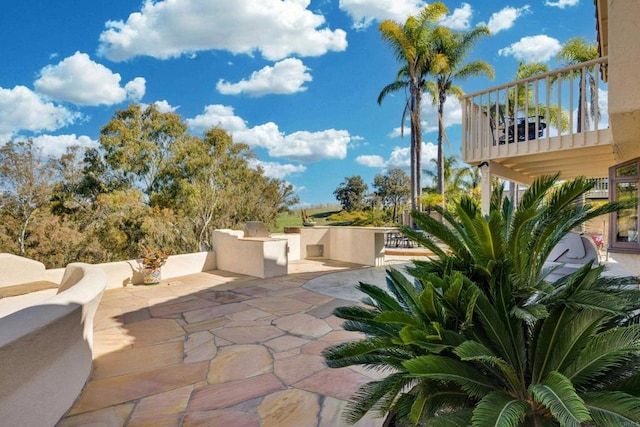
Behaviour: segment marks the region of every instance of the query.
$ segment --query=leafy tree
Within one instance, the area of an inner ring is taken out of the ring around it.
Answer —
[[[380,199],[383,206],[392,208],[392,221],[396,221],[399,206],[406,204],[410,197],[410,178],[402,169],[396,168],[388,170],[386,174],[377,174],[374,178],[374,184],[375,192]]]
[[[128,188],[136,188],[143,192],[147,197],[160,190],[159,177],[170,164],[171,160],[171,154],[176,143],[187,136],[186,132],[187,128],[178,115],[170,112],[162,113],[152,104],[143,109],[140,105],[132,104],[125,110],[116,111],[113,118],[102,128],[99,142],[104,152],[104,160],[111,173],[107,175],[111,182],[106,182],[110,186],[116,188],[123,184]]]
[[[589,117],[594,118],[595,114],[597,101],[595,67],[591,66],[586,69],[580,69],[578,112],[577,113],[577,132],[589,129]],[[578,64],[598,58],[599,54],[597,45],[588,43],[584,38],[575,37],[568,40],[557,55],[557,60],[565,63],[565,65],[571,65]],[[587,98],[586,93],[582,93],[585,86],[585,80],[588,81],[588,88],[590,92],[590,108],[587,107]],[[589,110],[589,115],[585,114]]]
[[[328,364],[333,367],[361,365],[391,374],[362,386],[348,406],[348,420],[354,422],[372,409],[388,415],[384,425],[527,426],[635,426],[640,424],[640,300],[637,278],[614,278],[602,276],[603,267],[589,264],[553,282],[544,262],[563,236],[583,222],[637,203],[611,203],[596,207],[576,203],[594,184],[582,178],[557,185],[558,176],[540,178],[527,190],[516,211],[499,187],[492,196],[490,215],[483,216],[475,199],[463,196],[453,213],[436,206],[446,225],[421,212],[414,212],[416,224],[442,242],[442,246],[420,232],[405,227],[404,233],[436,254],[429,261],[415,261],[409,273],[417,279],[413,282],[396,270],[388,271],[390,294],[375,286],[361,283],[359,287],[368,297],[364,306],[340,307],[334,313],[347,321],[344,329],[365,333],[364,339],[334,346],[323,352]]]
[[[356,175],[356,176],[347,177],[337,188],[334,192],[334,194],[344,210],[348,212],[352,212],[358,210],[363,210],[365,206],[365,195],[368,188],[367,184],[363,181],[362,177]]]
[[[11,141],[0,148],[0,188],[2,192],[2,199],[0,203],[0,212],[5,221],[11,222],[13,226],[5,228],[5,232],[9,234],[9,240],[17,241],[17,249],[20,255],[25,256],[27,252],[26,243],[30,227],[35,219],[39,210],[47,209],[52,195],[52,187],[56,176],[56,172],[51,161],[44,156],[41,149],[34,145],[32,140],[25,141]]]
[[[466,33],[453,31],[449,28],[438,26],[431,35],[432,48],[437,58],[434,62],[432,72],[436,79],[435,83],[431,82],[427,84],[427,89],[431,94],[438,109],[438,140],[437,163],[437,193],[444,195],[445,190],[444,181],[444,152],[443,148],[444,122],[444,106],[448,96],[453,95],[459,98],[463,93],[462,89],[453,83],[473,76],[486,75],[493,80],[494,70],[486,61],[475,61],[464,63],[471,49],[482,36],[490,35],[488,28],[483,26],[478,26]]]
[[[422,187],[421,174],[422,131],[421,116],[421,100],[427,77],[434,67],[432,47],[430,43],[435,24],[448,10],[442,2],[435,2],[425,7],[418,16],[409,16],[404,25],[388,19],[380,23],[379,30],[383,39],[388,42],[398,61],[402,64],[395,81],[384,87],[376,100],[381,104],[384,98],[392,92],[405,91],[407,99],[404,106],[401,123],[401,132],[404,132],[404,122],[408,111],[410,121],[411,131],[410,151],[411,155],[411,203],[413,210],[418,207]]]

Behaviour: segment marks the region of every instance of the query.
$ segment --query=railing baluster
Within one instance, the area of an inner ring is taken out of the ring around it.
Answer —
[[[579,128],[581,133],[599,130],[603,121],[600,117],[599,88],[603,86],[602,82],[596,81],[591,95],[591,73],[598,72],[589,68],[600,67],[608,61],[605,57],[530,77],[464,96],[463,123],[465,128],[462,135],[464,147],[463,152],[469,161],[475,162],[530,151],[524,146],[509,146],[509,143],[547,139],[546,150],[551,149],[551,143],[556,144],[585,144],[587,136],[576,134]],[[557,132],[552,139],[549,130],[553,121]],[[597,142],[597,137],[588,136],[589,140]],[[535,148],[544,149],[538,144]],[[569,135],[568,141],[564,136]]]

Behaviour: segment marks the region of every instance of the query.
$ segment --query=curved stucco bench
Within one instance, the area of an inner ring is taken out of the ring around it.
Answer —
[[[68,411],[82,390],[90,375],[92,366],[93,318],[106,286],[106,278],[102,270],[87,264],[74,263],[67,266],[57,294],[31,306],[8,315],[0,320],[0,424],[10,426],[52,426]]]

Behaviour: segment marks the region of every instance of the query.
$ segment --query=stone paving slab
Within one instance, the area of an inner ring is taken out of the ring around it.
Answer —
[[[338,427],[347,425],[340,415],[347,401],[360,385],[376,377],[362,368],[329,369],[320,354],[327,346],[357,338],[358,334],[341,330],[342,320],[331,314],[335,307],[353,303],[302,287],[310,280],[334,272],[363,268],[352,264],[302,260],[289,263],[289,275],[281,278],[260,279],[219,271],[200,273],[165,281],[155,286],[133,286],[107,291],[97,311],[94,332],[94,372],[84,391],[59,426],[192,427],[196,426],[253,427]],[[383,420],[367,415],[355,427],[380,427]]]

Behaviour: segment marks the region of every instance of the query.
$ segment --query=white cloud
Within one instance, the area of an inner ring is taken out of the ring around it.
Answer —
[[[386,165],[385,161],[383,157],[378,155],[361,155],[356,158],[356,163],[369,167],[376,168],[382,168]]]
[[[456,125],[460,125],[462,122],[462,107],[457,97],[449,96],[444,105],[443,118],[443,122],[446,128]],[[428,100],[425,99],[422,104],[423,133],[433,132],[438,130],[438,117],[437,106],[432,103],[430,99]]]
[[[242,80],[237,83],[228,83],[223,80],[219,80],[216,87],[220,93],[228,95],[237,95],[243,93],[253,96],[258,97],[269,94],[290,94],[305,91],[304,83],[312,81],[312,76],[308,73],[309,69],[305,66],[301,60],[294,58],[289,58],[275,63],[273,67],[267,66],[258,71],[252,73],[248,80]]]
[[[307,162],[316,161],[326,159],[345,159],[347,152],[347,147],[351,139],[348,132],[344,130],[329,129],[317,132],[300,131],[287,135],[281,135],[281,138],[276,139],[269,141],[267,147],[271,156],[276,157],[283,157],[300,161]],[[246,135],[250,137],[252,133],[250,129]]]
[[[360,29],[368,27],[374,21],[381,21],[389,19],[399,22],[404,22],[409,15],[417,15],[421,9],[425,7],[427,3],[421,0],[339,0],[339,7],[350,16],[353,22],[353,27]]]
[[[158,111],[162,113],[167,113],[174,112],[180,107],[174,107],[169,104],[167,100],[163,100],[159,101],[156,101],[153,103],[156,107]]]
[[[422,103],[421,117],[422,121],[422,128],[423,134],[436,131],[438,130],[438,117],[437,106],[432,104],[431,99],[424,97]],[[445,125],[445,129],[455,125],[460,125],[462,122],[462,108],[459,101],[456,97],[451,96],[447,98],[444,107],[443,122]],[[393,130],[388,136],[394,138],[401,136],[401,128],[399,127]],[[404,130],[405,137],[409,138],[410,132],[410,125],[407,123]]]
[[[132,95],[132,100],[137,101],[145,94],[145,80],[139,77],[128,83],[124,88],[120,86],[121,77],[118,73],[114,73],[106,67],[91,60],[88,54],[77,52],[75,54],[62,60],[56,65],[50,65],[43,68],[40,72],[40,78],[34,82],[36,91],[57,100],[69,102],[80,105],[113,105],[124,101],[128,94]]]
[[[136,77],[135,79],[129,82],[125,85],[126,97],[133,102],[136,103],[140,101],[144,95],[146,91],[146,80],[141,77]]]
[[[608,102],[608,91],[600,88],[598,88],[598,96],[597,100],[598,108],[598,116],[597,121],[598,129],[605,129],[609,127]],[[594,129],[594,118],[590,117],[591,102],[587,102],[587,114],[589,114],[589,131]],[[573,132],[577,132],[578,116],[578,110],[576,106],[573,112]]]
[[[85,148],[98,148],[98,142],[85,135],[82,135],[78,137],[74,134],[70,134],[66,135],[43,135],[33,138],[34,144],[42,149],[44,155],[58,157],[64,153],[69,146],[79,146]]]
[[[291,55],[308,56],[318,56],[330,51],[343,51],[347,48],[346,31],[339,29],[320,28],[325,25],[325,18],[307,9],[311,0],[240,0],[226,1],[172,0],[158,1],[146,0],[140,12],[131,13],[126,21],[107,21],[105,30],[100,36],[99,54],[115,61],[123,61],[139,55],[145,55],[165,59],[212,49],[226,50],[236,54],[252,54],[257,51],[268,60],[279,60]]]
[[[545,3],[546,6],[557,7],[563,9],[566,7],[574,6],[578,4],[580,0],[565,0],[551,1],[547,0]]]
[[[250,159],[249,162],[250,166],[254,168],[260,167],[264,171],[264,175],[271,178],[282,179],[289,175],[306,171],[307,167],[303,165],[283,164],[275,162],[269,162],[261,161],[257,159]]]
[[[410,147],[403,147],[395,146],[387,160],[378,155],[361,155],[356,158],[356,162],[362,165],[374,168],[386,169],[397,168],[408,170],[410,169]],[[422,148],[422,153],[421,160],[423,169],[427,167],[431,160],[436,158],[437,154],[437,145],[431,142],[425,143],[423,141]]]
[[[214,127],[220,127],[232,133],[236,131],[245,130],[247,127],[245,121],[241,118],[236,116],[232,107],[217,104],[206,106],[203,114],[198,115],[192,119],[186,119],[186,124],[193,130],[197,132],[203,132]]]
[[[5,142],[9,140],[20,131],[24,130],[32,132],[53,131],[70,124],[81,118],[81,114],[72,112],[61,106],[46,101],[26,87],[17,85],[14,89],[5,89],[0,86],[0,142]]]
[[[470,4],[466,3],[463,3],[461,8],[456,8],[451,15],[449,15],[442,19],[439,23],[442,26],[450,28],[454,30],[465,30],[469,29],[471,25],[470,21],[473,14],[473,12]]]
[[[531,13],[529,4],[519,8],[517,8],[508,6],[497,12],[492,14],[488,23],[481,22],[480,25],[484,25],[488,27],[492,35],[512,27],[517,19],[527,13]]]
[[[499,50],[498,53],[503,56],[512,56],[519,60],[526,62],[546,62],[557,54],[561,48],[561,44],[557,39],[544,35],[522,37],[518,42],[512,44],[508,47]]]
[[[270,122],[249,128],[245,120],[235,114],[232,107],[221,105],[210,105],[205,107],[205,112],[191,119],[186,119],[187,125],[196,132],[202,132],[214,126],[218,126],[231,133],[236,141],[245,143],[253,147],[261,147],[267,149],[270,156],[286,158],[304,162],[309,162],[327,159],[345,159],[347,152],[347,147],[352,138],[347,131],[331,129],[316,132],[300,131],[289,134],[280,131],[276,123]]]

